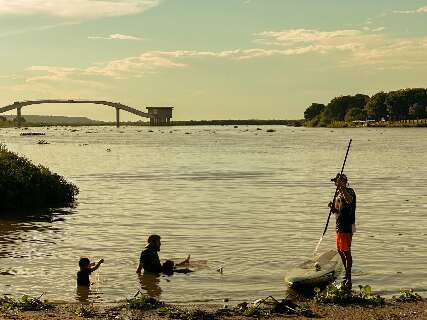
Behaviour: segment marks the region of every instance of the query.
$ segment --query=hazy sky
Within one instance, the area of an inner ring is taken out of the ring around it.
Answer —
[[[309,0],[55,0],[0,0],[0,106],[19,100],[45,98],[67,98],[102,99],[121,102],[140,109],[150,106],[175,106],[174,119],[302,119],[305,108],[312,102],[326,103],[335,96],[343,94],[365,93],[409,87],[427,87],[427,0]],[[23,114],[41,114],[86,116],[101,120],[114,120],[114,110],[96,105],[41,105],[23,108]],[[138,119],[123,112],[122,119]]]

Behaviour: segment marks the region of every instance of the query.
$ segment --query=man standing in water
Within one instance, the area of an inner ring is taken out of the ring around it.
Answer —
[[[139,265],[136,271],[137,273],[141,273],[142,269],[147,272],[154,273],[162,273],[162,266],[158,254],[160,250],[161,245],[160,236],[155,234],[151,234],[147,240],[147,244],[144,249],[141,253]]]
[[[161,243],[161,238],[158,234],[153,234],[148,237],[147,242],[145,249],[141,252],[139,264],[136,273],[140,274],[143,268],[145,272],[158,274],[162,272],[173,273],[174,266],[179,266],[188,265],[190,260],[190,255],[183,261],[177,264],[175,264],[169,260],[165,262],[163,266],[160,262],[158,252],[160,251]]]
[[[345,276],[343,284],[348,288],[352,287],[351,275],[352,263],[351,246],[352,240],[352,236],[355,231],[356,194],[352,188],[347,187],[347,177],[343,174],[338,174],[335,178],[331,179],[335,184],[337,188],[337,195],[335,199],[335,203],[328,203],[332,210],[336,215],[336,242],[337,250],[341,257],[345,270]]]

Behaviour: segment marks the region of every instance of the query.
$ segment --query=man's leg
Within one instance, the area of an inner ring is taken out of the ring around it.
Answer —
[[[341,258],[343,265],[345,269],[346,271],[347,269],[347,264],[346,257],[343,251],[337,250]],[[347,276],[347,271],[346,274]]]
[[[345,265],[345,276],[344,285],[349,289],[353,288],[352,287],[351,273],[352,265],[352,257],[350,249],[349,251],[347,251],[343,252],[343,255],[346,262]]]

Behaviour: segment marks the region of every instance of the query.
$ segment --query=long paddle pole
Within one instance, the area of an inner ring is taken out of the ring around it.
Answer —
[[[326,234],[330,219],[338,192],[338,185],[336,188],[332,202],[332,205],[330,209],[329,213],[324,230],[322,235],[316,247],[315,252],[317,252],[321,242],[325,234]],[[340,175],[342,175],[346,162],[350,148],[352,140],[351,138],[350,140],[347,149],[343,164],[340,172]]]

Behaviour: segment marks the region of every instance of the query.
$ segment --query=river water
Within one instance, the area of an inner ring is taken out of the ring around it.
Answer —
[[[39,295],[44,292],[47,299],[71,301],[88,297],[90,301],[110,302],[133,296],[139,290],[155,295],[168,302],[199,302],[216,303],[228,298],[232,303],[272,295],[280,297],[285,295],[284,274],[294,266],[310,258],[323,230],[334,188],[330,180],[340,169],[350,137],[353,141],[345,171],[358,197],[357,214],[357,232],[353,239],[354,285],[370,284],[374,290],[387,295],[395,294],[402,288],[415,288],[424,295],[427,288],[427,129],[314,129],[277,126],[258,127],[252,126],[202,126],[159,128],[135,127],[114,128],[110,127],[1,129],[0,140],[10,149],[62,175],[80,187],[77,207],[36,219],[0,217],[0,293],[16,296],[23,294]],[[135,272],[140,252],[151,232],[162,235],[161,258],[181,259],[191,254],[193,273],[156,278],[139,278]],[[89,292],[77,292],[75,286],[78,261],[83,255],[93,260],[104,258],[106,262],[92,276],[94,284]],[[321,245],[320,252],[334,247],[334,219]],[[20,132],[46,132],[46,137],[20,136]],[[36,145],[40,138],[49,141],[49,145]],[[217,271],[222,266],[223,274]]]

